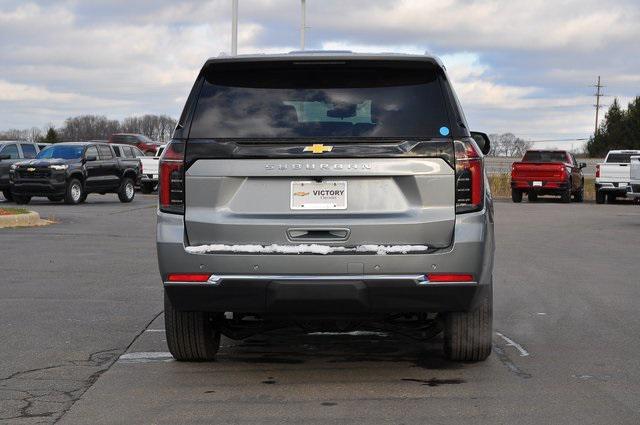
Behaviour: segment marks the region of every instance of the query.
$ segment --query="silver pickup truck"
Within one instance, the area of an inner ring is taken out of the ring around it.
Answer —
[[[157,241],[159,266],[165,294],[165,324],[168,347],[174,358],[184,361],[214,360],[222,334],[233,339],[292,323],[305,330],[344,330],[372,326],[420,330],[427,333],[444,330],[444,350],[448,359],[479,362],[490,354],[492,342],[492,277],[494,246],[493,206],[482,159],[490,144],[484,133],[471,133],[442,63],[434,56],[306,52],[289,54],[225,57],[208,60],[197,78],[173,136],[161,157]]]
[[[627,197],[635,199],[640,201],[640,155],[630,157],[630,183],[627,189]]]

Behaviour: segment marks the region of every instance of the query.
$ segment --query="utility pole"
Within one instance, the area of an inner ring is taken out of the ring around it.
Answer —
[[[232,21],[231,54],[235,57],[237,54],[237,47],[238,25],[238,0],[232,0]]]
[[[307,27],[306,26],[306,0],[301,0],[301,17],[300,38],[300,50],[305,50],[305,31]]]
[[[606,86],[601,85],[601,78],[602,77],[598,76],[597,84],[594,86],[592,86],[596,88],[596,92],[594,95],[596,98],[596,103],[597,104],[593,105],[596,109],[595,114],[595,124],[594,137],[596,137],[598,133],[599,113],[599,109],[603,107],[604,106],[600,104],[600,98],[604,96],[604,94],[602,94],[601,89]]]

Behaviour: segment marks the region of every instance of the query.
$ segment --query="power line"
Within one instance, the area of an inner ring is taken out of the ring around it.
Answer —
[[[601,85],[601,78],[602,77],[598,76],[597,83],[594,87],[596,88],[596,92],[594,95],[596,98],[596,104],[592,106],[594,106],[596,110],[595,113],[595,124],[594,137],[597,136],[598,132],[599,114],[599,110],[605,106],[600,104],[600,98],[606,96],[600,90],[606,86]]]

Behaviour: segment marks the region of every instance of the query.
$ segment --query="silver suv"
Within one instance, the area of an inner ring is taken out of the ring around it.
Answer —
[[[160,272],[164,284],[166,333],[169,350],[176,359],[186,361],[213,360],[222,334],[235,339],[289,323],[308,329],[382,326],[391,330],[400,327],[444,332],[444,347],[447,358],[464,361],[484,360],[491,352],[492,314],[492,276],[494,245],[492,202],[483,166],[483,153],[489,150],[489,139],[482,133],[471,133],[441,61],[430,56],[353,54],[349,52],[307,52],[290,54],[228,57],[207,60],[196,80],[174,134],[161,159],[157,243]]]

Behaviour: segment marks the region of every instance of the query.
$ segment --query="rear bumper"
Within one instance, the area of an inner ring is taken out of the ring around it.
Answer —
[[[369,254],[330,255],[232,254],[194,254],[186,252],[183,216],[158,212],[157,244],[160,273],[168,296],[179,310],[190,311],[234,312],[294,315],[318,314],[323,315],[372,315],[390,312],[428,312],[465,311],[475,308],[480,299],[491,290],[494,246],[492,208],[489,201],[484,211],[456,216],[454,242],[450,247],[426,254],[381,255]],[[473,275],[475,282],[450,284],[418,282],[406,275],[416,276],[432,273],[464,273]],[[203,283],[168,283],[168,273],[209,273],[224,277],[217,284]],[[241,278],[224,279],[225,275],[245,276]]]
[[[603,182],[601,183],[595,183],[595,190],[601,192],[607,193],[611,193],[615,194],[619,196],[625,196],[628,190],[628,182],[623,182],[624,186],[620,186],[621,182]]]
[[[534,192],[542,194],[548,193],[551,194],[558,193],[566,191],[570,187],[569,182],[565,181],[532,180],[513,180],[512,178],[511,185],[512,189],[516,189],[525,192]],[[534,182],[539,182],[538,184],[534,184]]]
[[[140,178],[140,181],[144,183],[157,183],[159,179],[157,174],[142,174]]]
[[[480,285],[476,283],[458,283],[452,284],[418,283],[414,280],[400,275],[364,275],[360,276],[331,276],[310,280],[305,276],[245,276],[237,279],[223,280],[217,284],[197,284],[165,283],[166,291],[174,306],[180,310],[246,312],[286,316],[305,316],[322,315],[345,316],[362,316],[398,312],[436,312],[466,310],[480,294],[488,294],[489,285]]]
[[[626,196],[630,198],[636,198],[634,199],[640,198],[640,183],[634,183],[629,185],[627,189]]]

